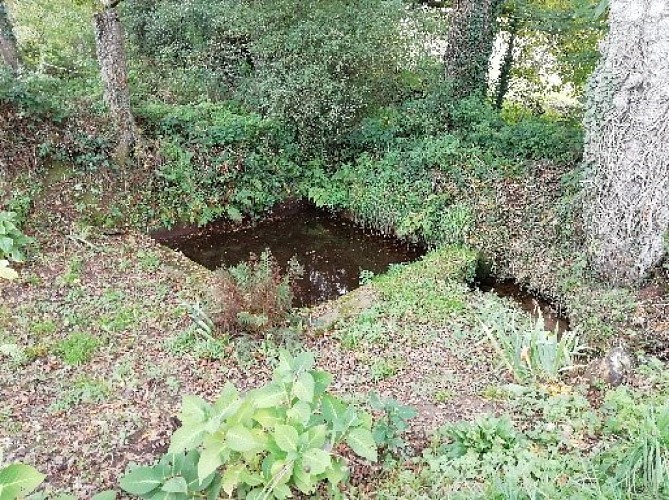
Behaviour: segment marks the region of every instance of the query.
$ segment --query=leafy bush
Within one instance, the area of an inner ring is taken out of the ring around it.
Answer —
[[[483,320],[482,328],[504,365],[518,382],[533,380],[556,381],[563,372],[575,367],[575,359],[583,350],[577,333],[572,330],[566,331],[559,335],[557,331],[549,332],[545,330],[543,318],[533,319],[526,315],[518,317],[518,313],[489,300],[483,311],[486,319]]]
[[[126,492],[144,498],[158,498],[170,493],[186,498],[198,495],[217,498],[221,491],[241,498],[254,499],[287,498],[296,490],[308,495],[313,494],[320,483],[327,481],[331,493],[336,492],[338,485],[347,478],[346,464],[341,454],[345,445],[362,458],[377,461],[377,450],[371,430],[372,417],[345,404],[326,392],[332,377],[325,372],[313,370],[314,358],[306,352],[294,358],[283,351],[270,383],[241,396],[232,384],[227,384],[213,405],[196,396],[185,396],[180,417],[183,424],[173,435],[168,453],[156,466],[132,468],[121,480],[121,486]]]
[[[252,255],[250,260],[229,268],[217,270],[211,315],[213,322],[218,329],[226,333],[233,333],[244,331],[255,333],[273,329],[285,322],[292,308],[294,280],[303,272],[296,260],[291,260],[285,274],[282,274],[279,266],[269,250],[265,250],[259,257]]]

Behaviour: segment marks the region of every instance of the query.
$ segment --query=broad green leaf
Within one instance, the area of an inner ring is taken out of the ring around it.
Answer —
[[[361,428],[355,428],[349,432],[346,438],[346,442],[356,454],[372,462],[376,462],[378,458],[376,444],[371,431]]]
[[[213,479],[211,483],[207,488],[207,500],[215,500],[219,498],[222,485],[222,479],[219,474],[215,474]]]
[[[348,474],[348,470],[342,459],[333,459],[331,465],[331,467],[327,470],[326,475],[327,479],[332,485],[336,485],[347,478]]]
[[[294,469],[292,478],[293,480],[293,484],[303,493],[307,495],[313,493],[316,487],[316,482],[313,475],[305,471],[303,467],[296,466]]]
[[[30,492],[39,486],[46,476],[37,471],[34,467],[22,464],[10,464],[0,470],[0,500],[13,500]]]
[[[315,385],[314,391],[315,397],[319,397],[324,394],[327,389],[331,383],[333,379],[332,375],[324,371],[317,371],[319,370],[311,372],[314,379]]]
[[[286,498],[292,497],[292,493],[289,486],[285,484],[277,484],[273,489],[272,487],[272,492],[277,499],[282,500]]]
[[[319,448],[311,448],[304,453],[302,459],[304,466],[309,468],[307,472],[317,475],[321,474],[327,470],[331,463],[331,457],[329,453]]]
[[[116,491],[112,490],[108,490],[106,491],[100,492],[93,496],[91,500],[115,500],[117,496],[117,495]]]
[[[225,385],[219,397],[214,404],[214,410],[216,414],[221,416],[224,418],[235,411],[233,408],[239,400],[239,394],[237,388],[232,383],[228,382]]]
[[[310,428],[306,434],[306,440],[305,442],[306,448],[322,448],[326,442],[327,434],[327,427],[324,423]]]
[[[331,424],[333,424],[341,420],[346,410],[346,406],[337,398],[329,395],[325,395],[322,400],[322,412],[325,419]]]
[[[168,479],[163,485],[161,489],[162,491],[170,493],[188,493],[188,485],[186,480],[182,476],[178,476]]]
[[[270,475],[272,484],[285,484],[289,482],[292,475],[294,466],[294,462],[286,460],[276,460],[272,465],[270,469]]]
[[[293,387],[293,391],[295,396],[302,401],[309,403],[313,402],[314,394],[314,389],[315,385],[314,380],[311,374],[307,372],[302,372],[299,376]]]
[[[284,421],[285,421],[285,416],[282,415],[280,410],[276,408],[263,408],[257,410],[254,414],[253,419],[266,429],[273,429],[277,425]]]
[[[278,447],[286,452],[293,452],[297,450],[298,436],[299,438],[298,431],[294,427],[287,425],[277,425],[273,435],[274,439]]]
[[[270,384],[259,389],[252,391],[249,395],[253,402],[256,408],[270,408],[278,406],[287,399],[286,391],[279,384]]]
[[[230,466],[226,468],[222,476],[222,488],[229,496],[233,496],[231,495],[241,482],[243,474],[247,467],[243,464],[236,464]]]
[[[312,369],[315,363],[315,359],[313,353],[307,351],[299,354],[294,359],[292,363],[292,367],[294,372],[298,372],[307,371]]]
[[[226,444],[217,434],[206,439],[204,443],[204,448],[198,462],[198,478],[200,482],[204,481],[207,478],[221,466],[224,462],[222,455],[223,450],[226,448]]]
[[[301,424],[303,426],[307,425],[312,415],[312,410],[311,406],[307,403],[303,401],[299,401],[291,408],[286,412],[286,416],[289,422]]]
[[[120,480],[120,485],[122,489],[128,493],[135,495],[145,495],[161,486],[163,482],[163,477],[154,467],[138,467],[122,477]]]
[[[226,434],[226,444],[233,450],[239,452],[247,452],[253,450],[258,447],[258,442],[250,430],[241,425],[236,425],[228,430]]]
[[[92,500],[116,500],[117,496],[117,492],[114,490],[105,490],[94,495],[91,499]]]
[[[209,413],[211,407],[204,399],[198,396],[190,395],[186,395],[183,399],[180,416],[184,426],[191,424],[198,424],[203,423],[207,420]]]
[[[192,450],[198,447],[202,443],[205,433],[206,424],[201,423],[197,424],[185,425],[175,431],[171,439],[169,450],[171,453],[175,453]]]

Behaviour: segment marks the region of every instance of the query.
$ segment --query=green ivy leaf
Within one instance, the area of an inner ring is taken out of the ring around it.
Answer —
[[[350,431],[346,438],[346,442],[356,454],[372,462],[376,462],[378,458],[376,444],[371,431],[361,428],[357,428]]]
[[[0,500],[13,500],[30,492],[39,486],[46,476],[37,471],[34,467],[22,464],[12,464],[0,469]]]
[[[163,483],[163,477],[154,467],[138,467],[122,477],[120,481],[120,486],[124,491],[133,495],[145,495],[160,487]]]
[[[274,439],[277,445],[282,450],[286,452],[294,452],[297,450],[298,436],[299,438],[298,432],[294,427],[287,425],[277,425],[273,435]]]

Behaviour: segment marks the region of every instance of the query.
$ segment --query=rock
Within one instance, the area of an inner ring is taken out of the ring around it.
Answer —
[[[614,387],[620,385],[631,372],[633,365],[633,359],[629,352],[622,346],[612,348],[604,357],[597,358],[591,362],[586,370],[586,376],[591,385],[608,384]]]

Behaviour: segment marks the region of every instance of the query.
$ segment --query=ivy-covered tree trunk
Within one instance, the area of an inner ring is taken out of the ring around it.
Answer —
[[[93,25],[98,59],[100,67],[105,101],[109,108],[110,113],[119,134],[119,148],[117,152],[118,156],[125,158],[132,154],[137,140],[137,133],[134,118],[131,111],[127,67],[125,53],[123,32],[117,11],[113,8],[107,8],[100,12],[95,14],[93,18]]]
[[[501,0],[454,0],[451,14],[450,25],[444,58],[446,78],[453,83],[455,97],[463,97],[475,93],[486,93],[487,87],[489,63],[497,30],[497,17]]]
[[[4,0],[0,0],[0,56],[5,65],[6,65],[16,74],[19,68],[19,59],[16,39],[14,34],[12,25],[10,20],[7,7]]]
[[[669,0],[610,0],[610,32],[602,47],[601,61],[589,83],[587,112],[585,119],[586,138],[585,161],[589,169],[586,185],[585,221],[591,261],[596,270],[613,282],[624,283],[638,282],[660,261],[665,251],[665,239],[669,223]]]

